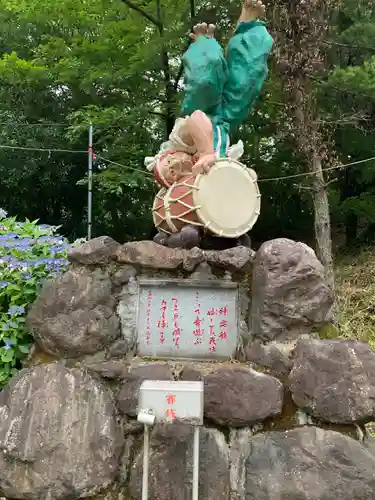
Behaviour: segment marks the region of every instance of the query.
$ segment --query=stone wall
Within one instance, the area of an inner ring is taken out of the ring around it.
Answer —
[[[200,500],[373,500],[375,496],[375,446],[364,425],[375,419],[375,355],[365,343],[319,339],[319,331],[331,322],[332,293],[324,282],[323,270],[313,251],[303,244],[281,239],[265,243],[256,254],[245,248],[206,252],[196,249],[189,251],[161,247],[148,241],[121,245],[104,236],[71,251],[71,269],[54,282],[46,283],[27,320],[36,342],[27,365],[0,394],[0,493],[8,499],[29,500],[72,500],[83,498],[98,500],[141,500],[143,428],[136,420],[139,388],[143,380],[204,380],[204,421],[200,441]],[[140,356],[137,315],[139,311],[139,285],[144,277],[148,279],[195,281],[220,284],[237,283],[241,294],[238,303],[238,331],[228,331],[229,337],[236,340],[236,348],[219,358],[207,352],[206,359],[171,358],[164,360]],[[175,421],[171,424],[155,424],[151,436],[149,500],[182,500],[191,498],[193,427]]]

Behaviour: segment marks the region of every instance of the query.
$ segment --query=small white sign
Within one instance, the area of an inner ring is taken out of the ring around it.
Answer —
[[[203,424],[203,381],[154,381],[148,380],[141,383],[138,411],[144,411],[151,410],[158,422],[173,422],[174,420],[187,421],[198,426]]]

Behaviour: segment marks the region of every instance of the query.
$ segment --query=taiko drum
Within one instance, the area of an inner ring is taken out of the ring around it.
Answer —
[[[169,234],[179,231],[187,225],[195,225],[214,235],[233,238],[243,235],[253,227],[260,213],[260,194],[258,186],[256,173],[239,162],[226,158],[218,160],[207,174],[201,174],[196,177],[192,176],[186,176],[167,189],[160,190],[154,202],[153,211],[154,223],[159,230]]]
[[[164,203],[164,198],[168,190],[164,187],[159,190],[154,199],[152,210],[153,216],[153,221],[155,226],[158,230],[171,235],[172,230],[170,228],[166,219]]]

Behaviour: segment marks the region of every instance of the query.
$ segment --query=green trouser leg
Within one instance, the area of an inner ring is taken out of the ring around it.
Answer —
[[[223,90],[222,110],[221,119],[225,122],[229,124],[231,130],[235,129],[238,125],[246,119],[256,100],[268,73],[267,59],[272,49],[273,40],[266,28],[264,23],[259,21],[251,21],[239,24],[234,35],[229,42],[227,54],[228,73],[228,77]]]
[[[215,39],[201,36],[188,48],[183,57],[183,61],[185,77],[185,96],[182,105],[181,112],[182,116],[191,115],[194,111],[199,110],[206,113],[211,118],[217,116],[220,112],[223,88],[227,78],[227,65],[222,48]]]

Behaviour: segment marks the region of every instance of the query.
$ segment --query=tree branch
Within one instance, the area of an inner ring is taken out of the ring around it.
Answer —
[[[154,115],[165,118],[167,115],[163,113],[155,111],[150,111],[149,109],[148,113]]]
[[[306,186],[299,184],[293,184],[293,187],[297,188],[299,190],[303,190],[312,192],[313,190],[314,192],[314,188],[312,187]]]
[[[173,87],[175,92],[177,92],[180,80],[181,80],[183,73],[183,64],[181,59],[180,67],[175,79],[174,85]],[[196,14],[195,9],[195,0],[189,0],[190,12],[191,29],[193,29],[193,26],[195,19]],[[185,51],[188,50],[189,47],[191,43],[191,42],[190,38],[187,43],[187,45]]]
[[[159,30],[163,28],[162,27],[159,21],[152,15],[143,10],[142,8],[135,4],[130,0],[122,0],[122,2],[128,6],[128,7],[137,12],[156,26]]]
[[[325,188],[329,186],[331,184],[338,181],[338,179],[336,178],[332,179],[331,180],[326,182],[324,185]]]
[[[349,44],[332,41],[326,41],[322,42],[326,45],[331,46],[336,46],[346,48],[351,48],[365,50],[371,51],[375,51],[375,46],[370,46],[353,44]]]

